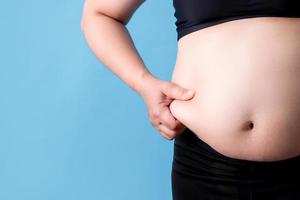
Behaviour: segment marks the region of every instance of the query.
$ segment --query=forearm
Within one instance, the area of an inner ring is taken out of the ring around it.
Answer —
[[[140,86],[145,77],[150,77],[152,76],[146,67],[143,61],[138,53],[136,49],[129,33],[125,25],[114,19],[104,15],[100,14],[93,14],[93,16],[87,16],[83,23],[82,28],[85,37],[90,48],[96,56],[105,65],[116,75],[126,83],[131,88],[138,92],[142,89]]]

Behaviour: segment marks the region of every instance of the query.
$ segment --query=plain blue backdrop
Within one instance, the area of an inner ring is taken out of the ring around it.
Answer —
[[[81,30],[80,23],[84,0],[30,0],[24,1],[11,0],[1,1],[0,14],[0,135],[0,200],[136,200],[171,200],[171,168],[173,152],[173,142],[162,138],[147,118],[147,110],[142,98],[130,88],[99,61],[88,47]],[[150,0],[143,3],[135,13],[127,27],[142,58],[150,71],[159,78],[169,80],[175,63],[177,47],[174,11],[172,1]]]

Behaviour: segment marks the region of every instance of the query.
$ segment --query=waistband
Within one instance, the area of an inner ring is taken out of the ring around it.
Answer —
[[[284,171],[288,171],[292,174],[292,171],[297,171],[297,177],[300,173],[300,155],[298,156],[282,160],[270,161],[262,161],[246,160],[229,157],[220,153],[213,148],[208,144],[195,135],[190,129],[186,128],[186,130],[181,134],[174,139],[174,159],[176,160],[176,165],[180,165],[178,163],[189,163],[196,167],[198,166],[202,168],[204,163],[210,168],[213,166],[215,168],[225,169],[229,169],[232,171],[237,171],[241,172],[261,174],[265,175],[270,173],[270,175],[276,171],[280,173]]]

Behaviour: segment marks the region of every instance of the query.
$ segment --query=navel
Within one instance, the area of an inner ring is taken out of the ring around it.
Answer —
[[[251,120],[250,120],[246,122],[245,123],[243,127],[243,130],[252,130],[254,127],[254,122]]]

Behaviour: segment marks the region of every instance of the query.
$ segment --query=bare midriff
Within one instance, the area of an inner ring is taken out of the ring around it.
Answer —
[[[255,17],[230,21],[195,31],[184,36],[178,41],[178,47],[176,63],[172,76],[172,82],[179,84],[183,87],[192,89],[196,91],[194,98],[188,101],[174,100],[169,107],[173,115],[202,140],[223,155],[234,158],[261,161],[273,161],[287,159],[300,155],[300,18],[264,17]]]

